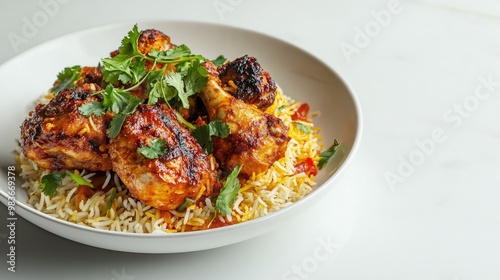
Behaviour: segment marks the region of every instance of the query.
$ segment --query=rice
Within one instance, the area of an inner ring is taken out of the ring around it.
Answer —
[[[265,111],[280,118],[288,126],[290,139],[284,157],[277,161],[265,172],[256,174],[245,180],[240,180],[241,187],[232,209],[232,214],[226,216],[218,215],[214,220],[215,202],[208,198],[191,205],[184,211],[162,211],[146,205],[144,202],[131,197],[128,191],[114,172],[107,171],[102,186],[94,186],[95,193],[86,199],[79,198],[78,185],[67,176],[63,180],[55,196],[49,197],[40,190],[40,179],[51,171],[39,167],[32,161],[24,156],[18,148],[16,152],[16,160],[21,171],[20,176],[24,182],[21,187],[26,190],[28,197],[27,203],[39,211],[62,220],[99,229],[122,232],[164,234],[169,233],[200,230],[243,222],[261,217],[290,205],[309,194],[315,187],[314,176],[296,172],[296,164],[308,158],[313,159],[314,163],[318,163],[321,146],[318,128],[311,123],[301,121],[302,124],[310,128],[310,134],[302,131],[291,117],[300,104],[285,96],[278,90],[275,103]],[[117,191],[108,212],[106,206],[112,195],[112,189],[105,190],[112,182]],[[79,173],[86,179],[92,179],[95,174],[83,170]],[[47,102],[51,97],[44,97],[38,101]]]

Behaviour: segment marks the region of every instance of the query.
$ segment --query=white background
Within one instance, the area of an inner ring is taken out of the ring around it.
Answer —
[[[500,2],[493,0],[466,1],[436,0],[405,1],[373,0],[348,1],[332,0],[310,1],[229,0],[170,1],[3,1],[0,5],[0,63],[42,42],[71,32],[116,22],[158,19],[212,22],[251,29],[289,41],[319,57],[346,78],[355,90],[362,106],[364,117],[364,134],[358,154],[340,182],[316,205],[286,226],[245,242],[221,248],[193,253],[157,255],[128,254],[89,247],[53,235],[23,220],[16,225],[17,259],[16,273],[7,272],[6,228],[0,228],[0,279],[320,279],[449,280],[500,279],[500,31]],[[34,32],[22,34],[26,21],[39,23]],[[43,3],[56,3],[50,12],[44,11]],[[1,205],[0,220],[6,220],[7,209]],[[16,92],[0,92],[6,98]]]

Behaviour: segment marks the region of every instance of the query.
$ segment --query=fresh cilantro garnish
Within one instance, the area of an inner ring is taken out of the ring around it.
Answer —
[[[205,68],[201,66],[201,62],[205,60],[201,55],[192,54],[190,49],[184,44],[164,51],[153,50],[146,54],[140,53],[138,49],[138,40],[141,34],[135,25],[122,40],[118,54],[113,57],[101,59],[103,78],[108,84],[105,90],[99,91],[95,93],[104,96],[100,106],[95,102],[82,105],[79,109],[83,115],[88,116],[93,114],[99,116],[109,111],[113,112],[114,116],[107,133],[110,138],[116,137],[120,132],[125,120],[125,116],[134,112],[138,105],[145,101],[133,96],[130,92],[144,83],[149,104],[155,104],[162,99],[169,104],[172,100],[179,103],[184,108],[189,108],[188,98],[201,90],[206,86],[208,73]],[[166,70],[169,64],[175,64],[175,71]],[[147,71],[146,66],[147,61],[152,62],[152,66]]]
[[[40,188],[41,188],[43,193],[48,196],[53,196],[57,193],[56,189],[61,185],[62,180],[65,176],[65,172],[53,172],[51,173],[46,175],[42,177],[40,184]]]
[[[114,116],[110,123],[110,125],[106,132],[108,137],[111,138],[115,138],[120,132],[123,125],[125,121],[126,115],[121,114],[117,114],[119,115]]]
[[[62,179],[66,176],[70,176],[73,181],[79,185],[84,185],[93,188],[92,184],[81,176],[69,171],[64,171],[60,172],[56,171],[45,175],[41,178],[40,187],[45,195],[49,196],[53,196],[57,193],[57,189],[62,183]]]
[[[219,55],[215,60],[212,60],[212,63],[217,67],[218,67],[225,63],[227,60],[223,55]]]
[[[228,215],[232,213],[231,206],[235,202],[238,192],[240,188],[240,183],[237,177],[241,169],[241,166],[236,166],[227,178],[217,198],[215,206],[215,210],[220,212],[224,216]]]
[[[340,145],[340,143],[335,139],[333,144],[326,150],[321,153],[319,161],[317,165],[318,169],[320,169],[324,168],[330,159],[335,153]]]
[[[311,128],[308,126],[300,122],[293,122],[297,127],[299,130],[307,134],[310,134],[311,132]]]
[[[200,60],[195,60],[191,62],[184,62],[181,66],[187,70],[185,71],[181,71],[182,76],[184,81],[185,88],[185,92],[186,98],[198,92],[202,91],[207,84],[208,78],[208,72],[205,68],[200,65]],[[187,103],[187,106],[182,106],[185,108],[189,108],[189,103]]]
[[[74,82],[80,78],[81,78],[80,72],[81,68],[78,64],[76,66],[64,68],[59,74],[58,72],[57,79],[58,83],[53,87],[52,87],[51,91],[55,93],[60,91],[64,89],[75,87]]]
[[[101,102],[92,102],[90,103],[86,103],[79,107],[79,110],[81,114],[87,116],[94,115],[99,117],[100,116],[104,114],[105,114],[106,111]]]
[[[184,57],[187,57],[192,56],[191,50],[185,45],[183,44],[170,49],[169,49],[165,51],[153,50],[148,54],[151,58],[157,59],[160,63],[169,63],[176,62]]]
[[[213,149],[213,145],[212,136],[218,136],[216,137],[226,138],[229,134],[229,128],[227,124],[219,120],[214,120],[207,125],[203,125],[196,128],[192,133],[192,134],[205,152],[211,153]]]
[[[116,188],[113,188],[109,198],[108,199],[106,203],[106,206],[103,214],[105,215],[103,216],[107,215],[107,213],[111,208],[113,203],[116,196]]]
[[[103,65],[103,76],[105,81],[109,83],[117,86],[120,82],[124,84],[134,84],[139,82],[143,78],[146,73],[145,66],[146,59],[121,53],[112,58],[104,58],[101,60]]]
[[[103,114],[107,111],[115,112],[115,115],[110,123],[110,126],[107,131],[108,137],[113,138],[117,136],[121,130],[126,117],[128,115],[133,113],[139,104],[143,103],[144,100],[131,95],[129,92],[122,89],[115,88],[111,85],[108,85],[105,90],[99,92],[103,97],[102,103],[97,102],[87,103],[79,107],[80,113],[86,116],[94,115],[99,116]]]
[[[280,111],[284,110],[286,107],[286,105],[282,105],[277,108],[279,111]]]
[[[149,142],[147,146],[143,146],[136,150],[141,154],[143,155],[147,158],[150,159],[154,159],[158,158],[158,157],[166,154],[168,150],[166,145],[166,141],[165,140],[160,138],[157,138]]]

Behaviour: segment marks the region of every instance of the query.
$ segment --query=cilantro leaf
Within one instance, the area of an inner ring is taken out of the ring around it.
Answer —
[[[224,64],[227,60],[223,55],[219,55],[215,60],[212,60],[212,63],[217,67],[218,67]]]
[[[176,72],[170,72],[165,78],[166,83],[177,91],[177,96],[181,102],[183,108],[189,108],[188,94],[184,89],[184,82],[180,73]]]
[[[137,152],[145,156],[146,158],[151,159],[155,159],[166,154],[168,150],[166,145],[166,141],[165,140],[160,138],[157,138],[149,142],[147,146],[143,146],[138,149],[137,148]]]
[[[135,24],[132,29],[128,32],[127,36],[126,36],[122,39],[120,48],[119,49],[120,53],[129,55],[132,54],[139,54],[138,47],[138,39],[140,35],[137,24]]]
[[[119,133],[120,132],[125,120],[126,116],[127,115],[119,114],[114,116],[110,123],[110,127],[107,130],[107,136],[110,138],[115,138]]]
[[[140,104],[144,102],[144,100],[136,97],[134,96],[129,96],[125,107],[119,112],[122,114],[128,115],[133,113]]]
[[[90,103],[86,103],[79,107],[79,110],[82,115],[87,116],[93,115],[98,116],[98,117],[103,115],[106,111],[105,109],[100,102],[92,102]]]
[[[116,113],[112,120],[108,129],[107,134],[109,138],[115,138],[120,132],[125,120],[126,116],[133,113],[139,104],[143,103],[144,100],[136,97],[132,95],[128,92],[121,89],[117,89],[108,84],[105,92],[103,94],[104,100],[103,98],[102,104],[103,108],[112,111]]]
[[[213,145],[212,140],[210,134],[210,130],[208,126],[209,125],[203,125],[198,127],[192,132],[193,137],[197,140],[197,141],[200,145],[203,151],[207,151],[205,152],[210,153],[213,151]]]
[[[227,178],[217,198],[215,206],[215,210],[220,212],[224,216],[228,215],[232,213],[231,206],[235,202],[238,192],[240,188],[240,183],[237,177],[241,169],[241,166],[236,166],[231,173]]]
[[[207,151],[207,153],[211,153],[213,149],[213,145],[212,136],[217,136],[222,138],[226,138],[229,134],[229,126],[225,123],[219,120],[214,120],[207,125],[203,125],[196,128],[192,133],[193,136],[197,141],[200,145],[204,151]]]
[[[111,209],[113,203],[116,196],[116,188],[113,188],[109,198],[108,199],[106,203],[106,206],[103,214],[106,216],[108,211]]]
[[[148,104],[153,104],[157,103],[160,98],[164,97],[165,88],[169,87],[168,86],[164,81],[164,76],[165,76],[163,68],[158,70],[153,70],[149,72],[146,80],[147,88],[147,92],[149,93],[148,100]]]
[[[61,185],[62,181],[62,180],[65,176],[65,172],[53,172],[46,175],[45,175],[41,178],[40,187],[41,188],[43,193],[48,196],[53,196],[57,193],[56,189]]]
[[[140,33],[136,23],[123,39],[122,39],[118,54],[111,58],[105,58],[101,59],[103,67],[103,77],[106,82],[116,85],[120,83],[127,84],[134,84],[139,82],[143,78],[146,73],[145,65],[146,57],[138,51],[138,40]]]
[[[335,139],[333,144],[326,150],[321,153],[319,161],[317,165],[318,169],[320,169],[324,168],[330,159],[335,153],[340,145],[340,143]]]
[[[186,91],[188,96],[192,95],[198,92],[202,91],[207,84],[208,80],[208,72],[205,68],[200,65],[200,61],[196,60],[191,63],[187,70],[186,75],[184,78]]]
[[[161,51],[154,49],[149,53],[148,54],[151,58],[156,58],[158,62],[163,63],[171,63],[176,62],[183,57],[187,59],[191,58],[192,55],[191,50],[185,45],[183,44],[169,49],[165,51]]]
[[[127,84],[134,84],[139,82],[143,78],[146,73],[145,63],[145,59],[135,55],[131,56],[127,54],[120,53],[112,58],[105,58],[101,59],[103,66],[103,77],[106,82],[116,85],[120,83]]]
[[[299,130],[307,134],[310,134],[312,132],[310,127],[300,122],[293,122],[297,127]]]
[[[208,126],[209,127],[210,135],[211,136],[217,136],[222,138],[226,138],[229,134],[230,130],[228,125],[222,121],[217,119],[212,121],[211,121]]]
[[[79,65],[64,68],[59,74],[58,72],[57,78],[58,84],[51,88],[52,93],[53,92],[58,92],[64,89],[75,87],[74,82],[80,78],[81,78],[80,72],[81,68]]]
[[[68,171],[64,171],[60,172],[56,171],[45,175],[41,178],[40,187],[45,195],[49,196],[53,196],[57,194],[57,189],[62,183],[62,179],[66,176],[70,176],[73,181],[79,185],[84,185],[93,188],[92,184],[82,177],[72,172]]]

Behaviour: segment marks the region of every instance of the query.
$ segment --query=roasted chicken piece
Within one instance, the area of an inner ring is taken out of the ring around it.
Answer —
[[[148,29],[142,31],[138,39],[138,51],[143,54],[147,54],[153,50],[157,50],[162,51],[167,50],[176,46],[176,45],[171,43],[169,36],[158,30],[154,29]]]
[[[224,89],[233,96],[246,102],[246,103],[253,104],[263,111],[273,103],[275,99],[277,87],[275,82],[269,74],[269,73],[265,71],[257,61],[256,58],[245,55],[245,56],[238,58],[231,62],[221,65],[218,69],[221,82]]]
[[[82,86],[85,84],[96,84],[102,87],[103,87],[103,81],[102,68],[100,67],[95,67],[85,66],[80,70],[80,74],[81,78],[76,81],[75,84],[77,86]]]
[[[229,127],[230,133],[227,138],[222,138],[214,137],[214,147],[213,154],[220,161],[222,166],[227,170],[231,170],[238,165],[243,165],[240,173],[244,176],[251,176],[253,172],[260,173],[268,169],[275,161],[284,156],[287,144],[290,138],[287,134],[289,129],[280,119],[263,112],[256,107],[232,96],[222,89],[216,68],[211,62],[208,61],[203,64],[209,73],[209,78],[208,83],[204,90],[199,94],[207,110],[210,121],[217,119],[226,123]]]
[[[111,169],[111,163],[108,153],[108,141],[106,135],[107,123],[111,120],[111,115],[107,114],[100,117],[93,116],[85,117],[78,110],[81,105],[92,102],[101,102],[101,96],[93,94],[97,86],[91,84],[87,84],[82,87],[73,88],[60,91],[47,105],[38,104],[35,109],[23,123],[21,127],[21,142],[22,152],[41,167],[52,170],[75,169],[84,169],[94,171],[106,171]]]
[[[162,210],[174,210],[188,198],[197,201],[202,195],[207,196],[212,192],[212,188],[216,180],[216,165],[214,157],[206,154],[187,129],[182,126],[177,119],[175,111],[166,105],[153,105],[141,104],[133,114],[127,117],[121,131],[116,138],[110,140],[110,153],[114,170],[129,190],[132,196],[145,202],[146,204]],[[149,158],[139,153],[138,149],[149,146],[156,139],[163,139],[166,144],[166,153],[156,158]]]

